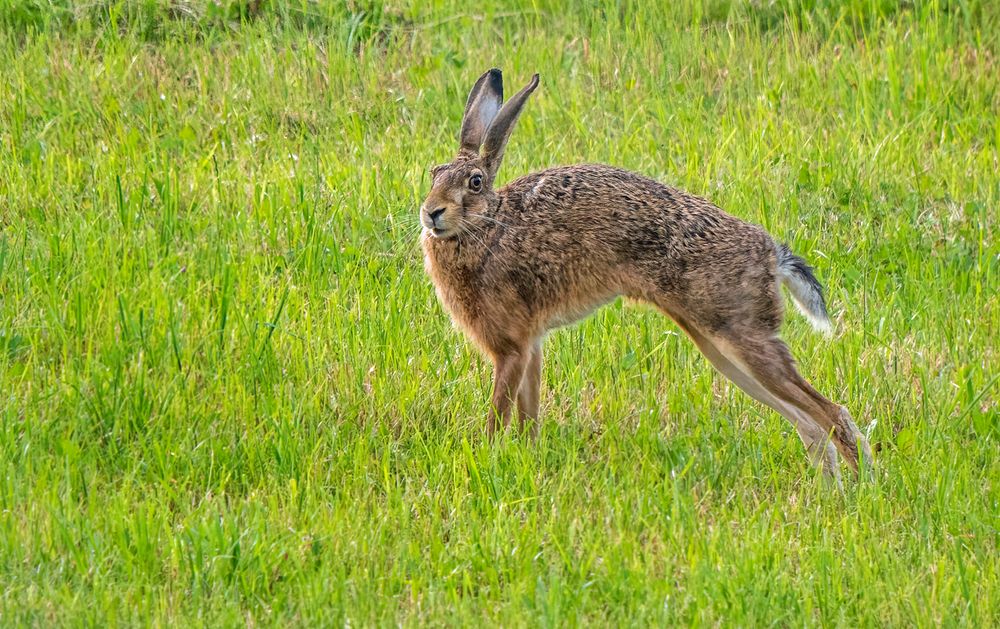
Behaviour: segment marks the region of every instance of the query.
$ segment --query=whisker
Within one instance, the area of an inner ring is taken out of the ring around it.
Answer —
[[[460,235],[465,236],[467,235],[483,248],[488,248],[488,247],[484,239],[482,238],[474,231],[467,226],[463,226],[460,230]]]
[[[484,219],[492,222],[496,224],[504,227],[508,229],[523,229],[527,226],[515,226],[508,224],[489,216],[483,214],[475,213],[469,213],[468,216],[473,217]]]
[[[401,238],[395,238],[390,241],[389,252],[396,254],[407,254],[411,252],[411,247],[419,247],[420,238],[420,234],[423,228],[421,223],[406,225],[401,220],[400,224],[403,228]]]
[[[393,214],[389,215],[391,221],[407,226],[421,225],[419,216],[411,213],[402,213],[400,214]]]

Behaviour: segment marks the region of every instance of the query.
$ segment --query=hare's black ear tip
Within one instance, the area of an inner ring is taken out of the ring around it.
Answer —
[[[491,68],[486,74],[490,86],[499,92],[502,90],[502,85],[503,83],[501,70],[497,68]]]
[[[540,80],[540,76],[539,73],[535,73],[532,77],[530,84],[531,89],[535,89],[538,85]]]

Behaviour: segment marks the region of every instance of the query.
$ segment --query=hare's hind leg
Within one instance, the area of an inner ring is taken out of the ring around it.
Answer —
[[[754,399],[772,408],[792,423],[806,448],[811,462],[822,470],[825,475],[840,485],[840,476],[836,449],[825,432],[807,415],[795,406],[790,405],[775,397],[752,376],[727,358],[710,337],[689,326],[681,324],[701,351],[718,370]]]
[[[815,442],[821,435],[829,435],[834,446],[853,469],[858,470],[859,456],[864,459],[867,467],[871,467],[871,452],[868,443],[843,407],[830,401],[819,393],[796,370],[795,363],[786,345],[772,333],[733,333],[724,338],[714,337],[711,341],[729,361],[785,406],[812,419],[819,431],[812,429],[802,438]]]
[[[526,367],[519,388],[517,398],[517,405],[520,428],[523,433],[527,424],[531,435],[537,436],[539,427],[538,420],[540,397],[541,370],[542,358],[541,341],[539,340],[532,345]]]

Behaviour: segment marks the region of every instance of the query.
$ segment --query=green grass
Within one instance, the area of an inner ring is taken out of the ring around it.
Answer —
[[[997,338],[1000,334],[1000,9],[990,0],[900,3],[879,0],[743,2],[704,0],[666,9],[653,2],[519,0],[494,9],[453,0],[331,3],[0,0],[0,625],[385,624],[859,626],[1000,624],[1000,434]],[[451,326],[423,272],[415,210],[428,186],[427,167],[451,158],[466,91],[483,69],[502,66],[511,92],[538,70],[543,80],[512,138],[501,180],[555,164],[594,160],[627,167],[707,197],[734,214],[765,226],[816,265],[828,291],[839,334],[825,341],[791,313],[784,332],[808,379],[850,410],[881,451],[875,479],[828,492],[789,425],[721,379],[671,322],[648,309],[616,302],[580,325],[554,333],[546,343],[542,435],[536,444],[511,436],[490,445],[483,436],[491,370]]]

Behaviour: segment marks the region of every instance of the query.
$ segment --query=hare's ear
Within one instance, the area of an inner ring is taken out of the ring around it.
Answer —
[[[461,150],[478,154],[487,130],[500,110],[503,100],[502,72],[498,69],[494,68],[483,74],[477,81],[470,92],[466,106],[460,134]]]
[[[499,168],[508,139],[525,103],[530,95],[539,84],[539,75],[535,73],[529,84],[503,105],[487,131],[482,143],[482,157],[488,173],[488,177],[491,181]]]

